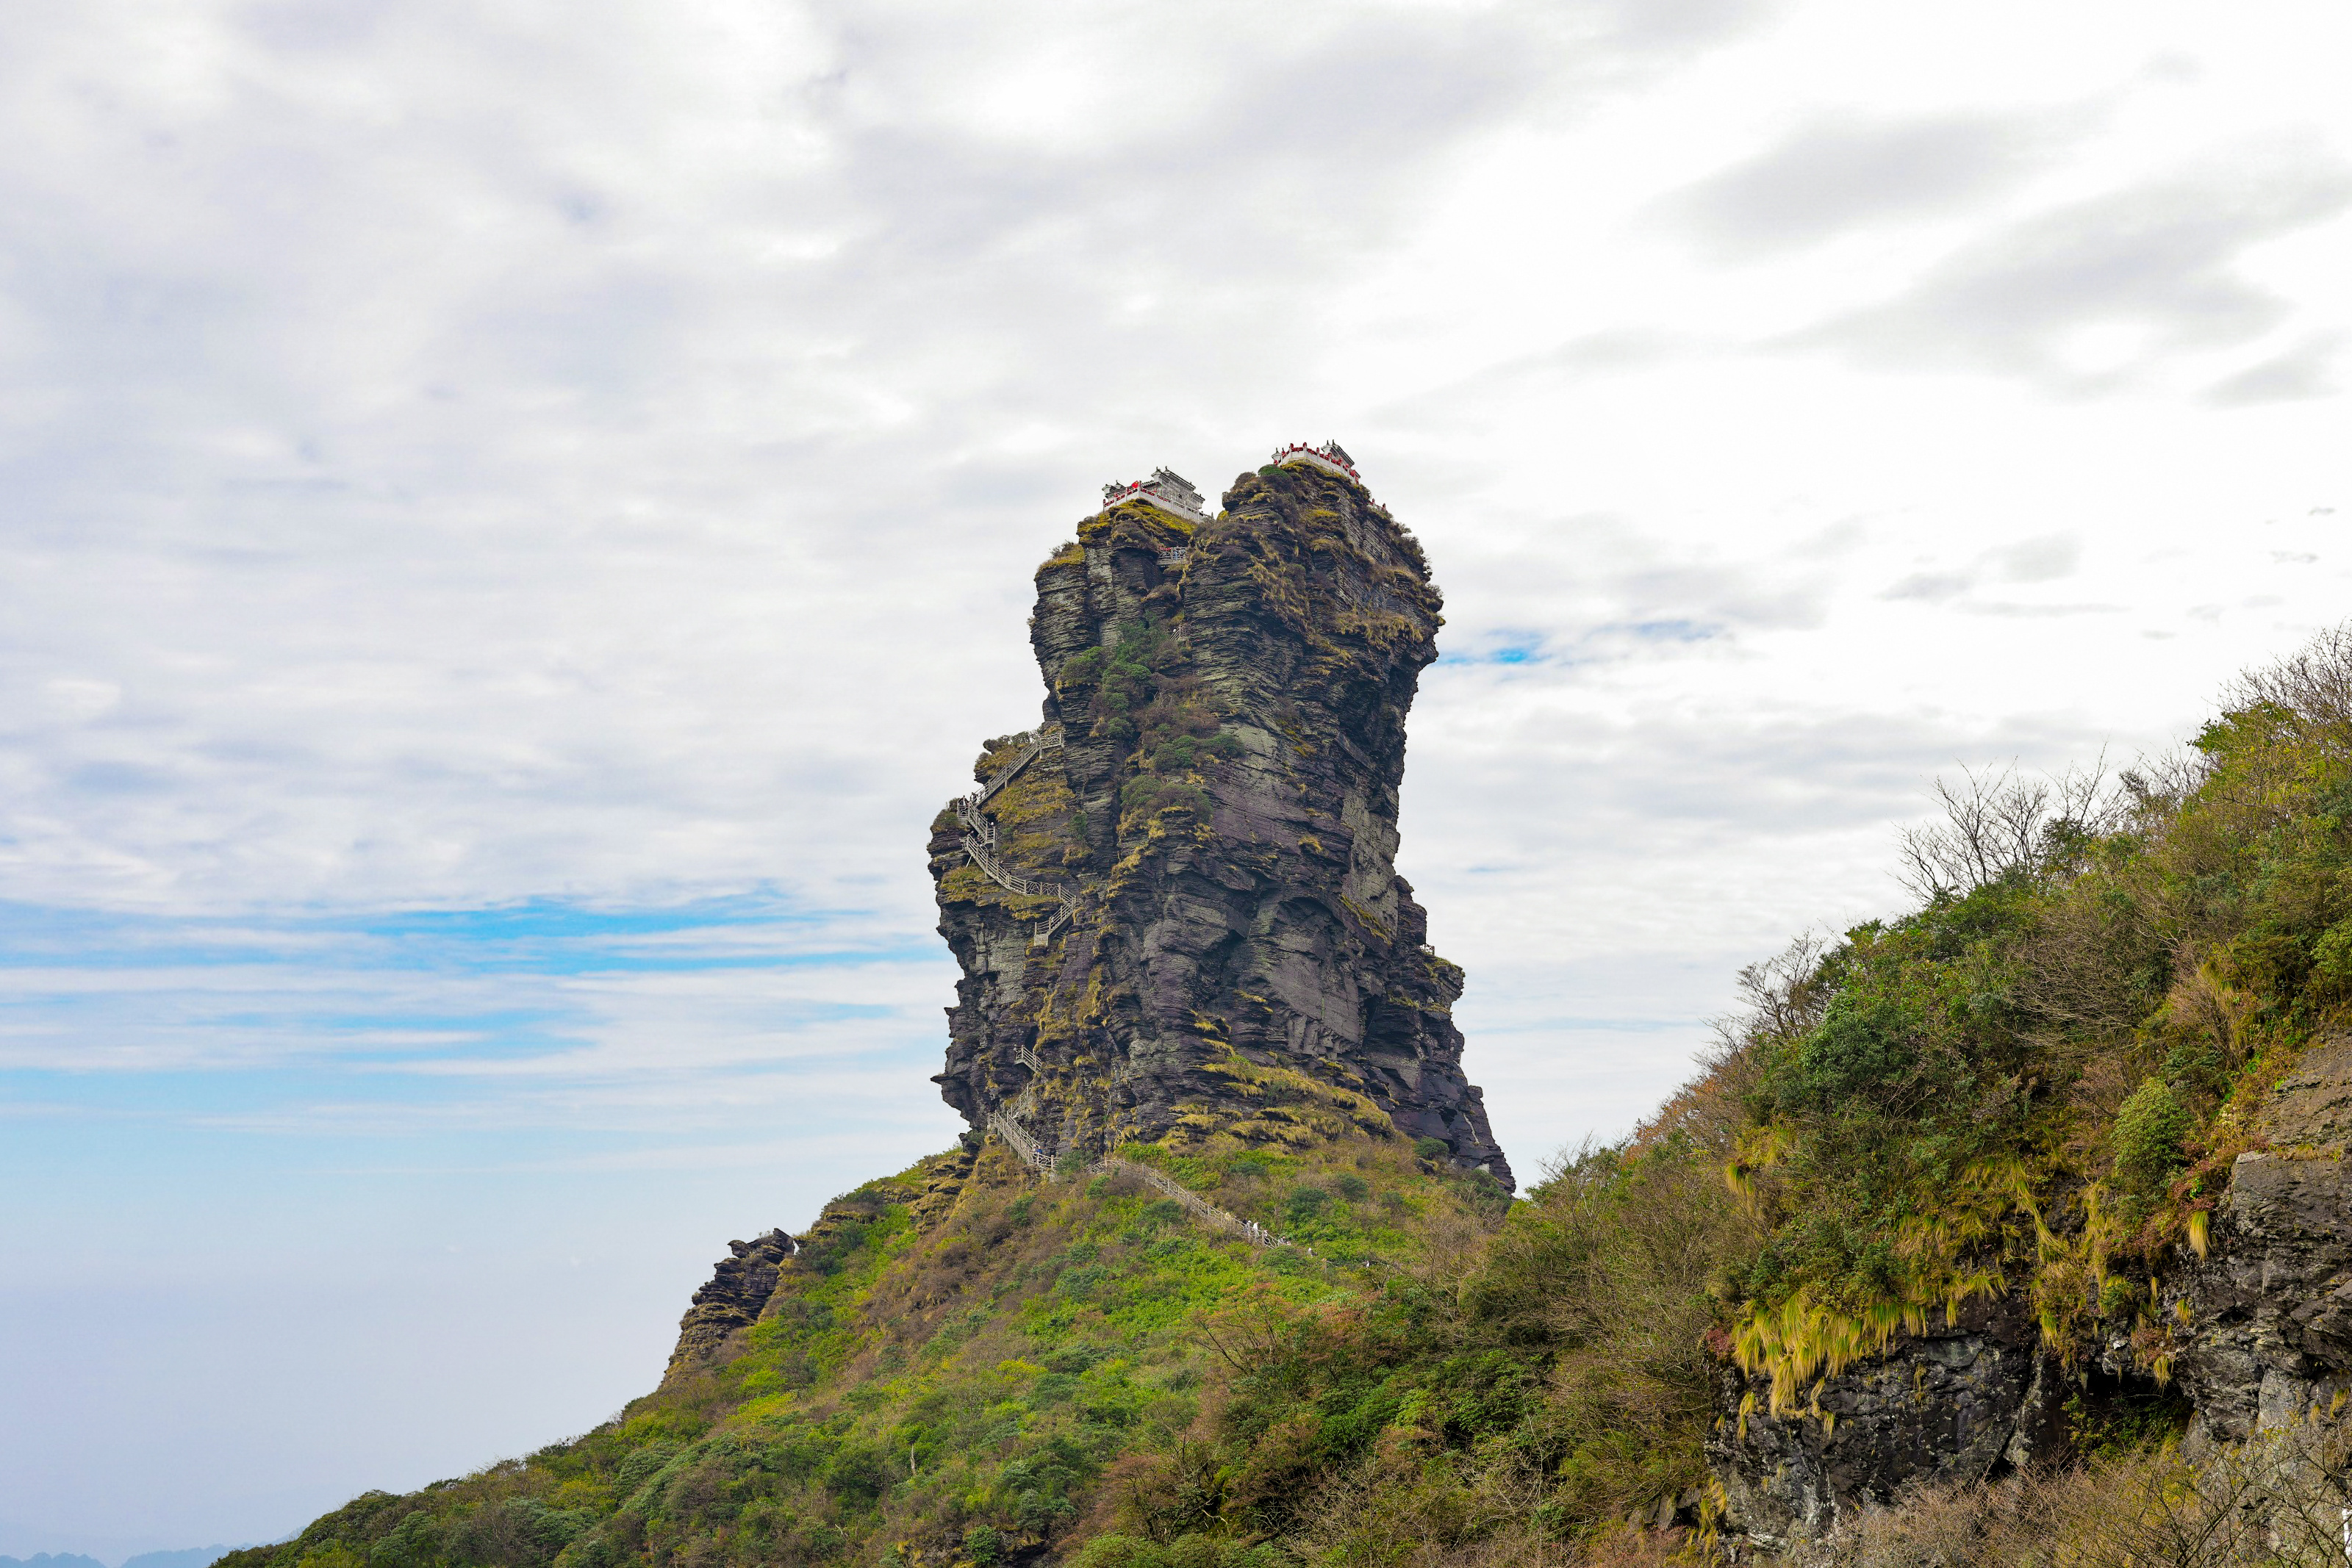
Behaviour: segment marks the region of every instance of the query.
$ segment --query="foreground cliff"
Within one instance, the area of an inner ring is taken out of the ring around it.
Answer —
[[[1995,1499],[2053,1495],[2038,1477],[2110,1473],[2116,1511],[2079,1527],[2126,1541],[2148,1508],[2219,1543],[2179,1561],[2298,1561],[2294,1518],[2336,1520],[2352,1349],[2352,634],[2337,631],[2281,665],[2246,676],[2183,756],[2110,779],[1975,779],[1952,798],[1949,822],[1905,846],[1920,907],[1757,975],[1758,1012],[1698,1089],[1696,1117],[1755,1239],[1720,1260],[1719,1393],[1707,1443],[1727,1538],[1813,1558],[1857,1549],[1885,1511],[1943,1488]],[[2001,1561],[1989,1523],[1960,1531],[1944,1561]],[[2126,1474],[2137,1457],[2168,1452],[2179,1469]]]

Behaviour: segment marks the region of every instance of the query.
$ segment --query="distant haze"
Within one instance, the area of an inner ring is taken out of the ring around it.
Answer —
[[[234,1548],[221,1545],[215,1546],[148,1552],[128,1557],[110,1568],[205,1568]],[[26,1559],[0,1555],[0,1568],[110,1568],[96,1558],[76,1553],[37,1552]]]

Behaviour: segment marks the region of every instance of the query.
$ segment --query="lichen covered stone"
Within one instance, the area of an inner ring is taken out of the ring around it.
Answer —
[[[1038,569],[1031,638],[1046,688],[1040,733],[1060,737],[988,801],[1000,866],[1025,881],[1066,888],[1065,901],[1007,889],[975,865],[952,811],[936,819],[929,846],[942,933],[961,967],[941,1092],[977,1129],[1006,1115],[1045,1154],[1100,1155],[1127,1141],[1186,1143],[1222,1134],[1273,1143],[1311,1140],[1326,1122],[1443,1144],[1454,1164],[1513,1179],[1460,1062],[1464,1040],[1450,1017],[1464,975],[1426,946],[1426,915],[1394,867],[1407,715],[1443,621],[1420,547],[1353,481],[1303,465],[1241,476],[1214,517],[1194,527],[1143,504],[1108,508]],[[1019,759],[1031,737],[989,742],[975,773],[984,785]]]

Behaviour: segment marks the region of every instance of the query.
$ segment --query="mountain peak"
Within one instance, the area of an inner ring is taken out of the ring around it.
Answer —
[[[936,818],[929,846],[942,933],[962,968],[941,1092],[976,1129],[992,1129],[1034,1160],[1105,1154],[1124,1141],[1192,1143],[1223,1132],[1247,1142],[1301,1145],[1352,1123],[1370,1135],[1436,1141],[1450,1162],[1512,1182],[1449,1016],[1464,975],[1426,945],[1426,915],[1394,868],[1407,718],[1421,670],[1433,661],[1442,603],[1418,542],[1373,500],[1342,452],[1297,447],[1234,481],[1216,515],[1195,521],[1147,486],[1107,488],[1107,504],[1038,569],[1031,634],[1046,692],[1038,728],[987,742],[974,772],[980,787]],[[1268,1071],[1298,1080],[1288,1092],[1268,1089]]]

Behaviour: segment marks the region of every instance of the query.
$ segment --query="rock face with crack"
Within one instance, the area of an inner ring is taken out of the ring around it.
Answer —
[[[2240,1155],[2213,1222],[2207,1260],[2186,1270],[2168,1299],[2181,1325],[2175,1375],[2194,1401],[2205,1436],[2230,1440],[2286,1426],[2314,1406],[2327,1406],[2352,1384],[2352,1039],[2313,1044],[2273,1091],[2259,1130],[2267,1148]]]
[[[1031,636],[1046,690],[1040,730],[988,742],[975,771],[984,789],[1017,768],[979,807],[941,812],[929,844],[943,935],[962,968],[941,1092],[975,1125],[1027,1140],[1041,1158],[1228,1130],[1276,1144],[1310,1142],[1335,1113],[1391,1134],[1438,1140],[1452,1161],[1511,1183],[1449,1014],[1464,976],[1426,945],[1425,915],[1393,866],[1408,712],[1442,617],[1422,550],[1354,479],[1314,462],[1289,462],[1239,477],[1215,517],[1198,522],[1139,498],[1110,506],[1038,569]],[[1339,1097],[1286,1094],[1269,1068],[1307,1075]]]
[[[1761,1547],[1783,1547],[1820,1541],[1867,1507],[1889,1503],[1916,1483],[1977,1479],[2067,1454],[2070,1425],[2096,1427],[2104,1416],[2171,1393],[2193,1407],[2192,1444],[2207,1445],[2284,1430],[2352,1396],[2352,1038],[2310,1045],[2277,1083],[2252,1131],[2259,1148],[2238,1156],[2210,1222],[2204,1259],[2183,1248],[2158,1276],[2163,1337],[2146,1347],[2116,1334],[2074,1366],[2060,1364],[2021,1302],[1971,1301],[1958,1321],[1896,1336],[1886,1353],[1828,1375],[1773,1413],[1769,1377],[1724,1368],[1709,1461],[1727,1504],[1727,1526]],[[2160,1385],[2141,1364],[2151,1353],[2172,1382]]]

